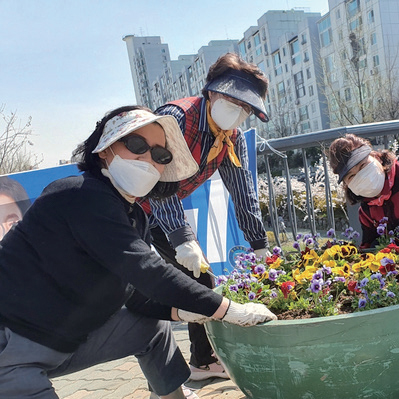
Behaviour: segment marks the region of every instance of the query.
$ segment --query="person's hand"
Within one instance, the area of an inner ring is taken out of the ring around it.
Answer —
[[[260,258],[265,259],[272,256],[269,250],[269,248],[260,248],[262,249],[258,249],[254,250],[254,252],[257,258]]]
[[[195,278],[199,278],[201,271],[201,263],[207,263],[204,258],[202,251],[200,247],[195,240],[191,240],[193,241],[188,241],[176,247],[176,261],[183,266],[189,270],[193,272]]]
[[[181,309],[177,309],[177,315],[180,320],[183,321],[194,323],[202,324],[208,321],[213,320],[211,317],[209,317],[199,314],[187,311]]]
[[[225,315],[221,320],[224,321],[241,326],[252,326],[261,323],[273,320],[277,320],[277,316],[270,311],[265,305],[258,303],[253,303],[239,304],[231,301],[228,309]]]

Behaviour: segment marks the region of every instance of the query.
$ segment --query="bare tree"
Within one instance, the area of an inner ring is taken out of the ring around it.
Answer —
[[[385,56],[381,59],[373,52],[372,48],[375,37],[373,32],[363,25],[351,31],[345,30],[340,32],[340,40],[334,42],[334,51],[323,57],[322,63],[324,75],[324,83],[321,88],[328,102],[328,110],[331,122],[331,127],[368,123],[385,120],[397,119],[399,115],[398,107],[399,103],[398,66],[396,63],[397,57],[391,57],[387,47],[384,52]]]
[[[28,150],[28,147],[33,145],[31,138],[33,134],[31,130],[31,117],[29,117],[26,123],[22,123],[17,116],[16,112],[10,112],[8,115],[5,111],[5,105],[0,105],[0,174],[6,174],[35,169],[37,169],[42,160]]]
[[[282,81],[277,86],[277,95],[272,96],[271,117],[268,126],[274,134],[275,137],[285,137],[298,134],[300,130],[299,128],[300,122],[300,118],[296,115],[297,109],[294,102],[295,93],[292,93],[292,88]]]
[[[399,49],[397,49],[396,54],[392,57],[388,54],[386,62],[386,67],[384,76],[379,75],[377,80],[379,81],[379,88],[383,88],[382,90],[378,90],[374,97],[375,104],[374,111],[374,118],[376,121],[393,120],[399,119],[399,72],[397,60],[398,60],[398,53]]]

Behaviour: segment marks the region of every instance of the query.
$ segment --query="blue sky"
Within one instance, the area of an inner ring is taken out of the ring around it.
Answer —
[[[168,44],[172,59],[177,59],[177,55],[196,53],[200,47],[215,39],[241,39],[245,30],[250,26],[257,24],[257,19],[269,10],[308,7],[310,11],[325,14],[328,10],[328,0],[252,0],[248,1],[228,0],[63,0],[0,0],[0,13],[2,20],[0,26],[0,105],[5,105],[6,112],[16,111],[22,123],[32,116],[33,144],[31,151],[45,158],[40,167],[49,167],[57,165],[59,159],[69,159],[74,148],[90,134],[98,120],[108,111],[119,106],[136,103],[125,42],[121,38],[128,34],[161,36],[164,42]]]

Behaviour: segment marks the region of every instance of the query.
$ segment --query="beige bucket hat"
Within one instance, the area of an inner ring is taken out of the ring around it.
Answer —
[[[120,139],[140,128],[155,122],[159,123],[165,132],[166,144],[166,148],[172,153],[173,157],[172,161],[166,165],[164,171],[161,175],[160,181],[167,182],[181,181],[190,177],[196,173],[199,168],[188,147],[176,119],[172,116],[167,115],[159,116],[145,110],[140,109],[121,113],[106,122],[102,135],[97,146],[92,153],[99,153]]]

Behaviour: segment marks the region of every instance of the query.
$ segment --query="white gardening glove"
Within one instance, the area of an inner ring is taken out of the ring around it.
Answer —
[[[252,326],[261,323],[273,320],[277,320],[277,316],[272,313],[265,305],[258,303],[253,303],[239,304],[231,301],[228,309],[225,315],[222,319],[224,321],[241,326]]]
[[[177,309],[177,315],[180,320],[183,321],[194,323],[202,324],[208,321],[212,320],[212,318],[199,314],[187,311],[181,309]]]
[[[199,278],[201,271],[201,263],[207,263],[204,258],[202,251],[200,247],[196,241],[192,240],[193,241],[188,241],[176,247],[176,261],[183,266],[189,270],[193,272],[195,278]]]
[[[270,257],[272,256],[268,248],[263,248],[255,250],[254,251],[254,252],[257,258],[267,259],[266,258],[266,257]]]

